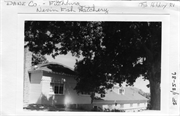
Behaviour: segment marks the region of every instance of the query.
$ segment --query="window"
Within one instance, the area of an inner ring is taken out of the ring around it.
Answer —
[[[50,92],[51,94],[60,95],[64,94],[64,84],[60,83],[51,83]]]
[[[63,94],[64,92],[64,84],[55,84],[54,87],[54,93],[57,94]]]
[[[119,89],[119,94],[123,94],[124,96],[125,90],[122,88]]]
[[[64,86],[65,88],[65,83],[64,79],[53,79],[51,83],[50,92],[52,94],[59,95],[63,95],[64,93],[64,89],[65,91]]]

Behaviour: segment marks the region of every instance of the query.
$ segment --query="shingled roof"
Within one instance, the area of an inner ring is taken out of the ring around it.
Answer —
[[[136,91],[135,91],[133,87],[125,87],[124,86],[125,92],[124,96],[123,94],[119,94],[113,91],[108,90],[110,91],[106,91],[108,92],[104,95],[106,96],[104,97],[100,100],[94,100],[94,103],[108,103],[106,104],[118,103],[122,104],[129,103],[141,103],[148,100],[148,99],[141,95]]]
[[[76,75],[76,73],[71,69],[66,66],[59,63],[53,62],[50,62],[46,63],[33,66],[29,71],[30,72],[34,71],[38,71],[39,70],[48,72],[61,74]]]

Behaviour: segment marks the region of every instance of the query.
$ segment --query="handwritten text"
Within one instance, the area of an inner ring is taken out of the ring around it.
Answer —
[[[81,5],[80,2],[76,2],[67,0],[48,0],[44,1],[46,0],[40,2],[31,0],[31,1],[24,2],[18,1],[5,1],[5,3],[7,6],[20,7],[18,6],[30,7],[35,9],[35,12],[40,13],[47,13],[45,12],[50,13],[50,12],[53,13],[60,13],[62,12],[67,13],[65,12],[70,13],[103,13],[108,14],[109,12],[110,11],[106,8],[100,8],[95,6],[95,4],[85,5]]]
[[[173,74],[172,72],[172,90],[169,92],[172,92],[173,97],[172,98],[172,103],[173,105],[177,105],[177,95],[179,95],[178,91],[177,93],[177,87],[176,82],[177,76],[175,71]]]
[[[147,7],[154,8],[161,8],[159,9],[171,8],[175,7],[175,4],[171,3],[163,2],[141,2],[140,1],[139,6],[143,8],[149,8]]]

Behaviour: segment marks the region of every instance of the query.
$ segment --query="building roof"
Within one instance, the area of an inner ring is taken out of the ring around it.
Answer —
[[[66,66],[59,63],[53,62],[49,62],[47,63],[41,64],[30,67],[32,68],[28,71],[30,72],[37,71],[39,70],[53,73],[63,74],[72,75],[76,75],[76,73],[71,69]]]
[[[140,103],[148,100],[148,99],[141,95],[136,91],[135,91],[133,87],[124,87],[125,91],[124,96],[123,94],[119,94],[117,93],[112,90],[113,91],[108,90],[104,97],[100,100],[94,100],[94,103],[108,103],[106,104],[113,103]]]

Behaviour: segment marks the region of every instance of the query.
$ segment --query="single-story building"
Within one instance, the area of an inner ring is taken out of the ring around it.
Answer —
[[[68,68],[61,64],[53,62],[49,62],[44,64],[33,66],[31,70],[29,70],[29,82],[30,86],[29,93],[29,103],[27,104],[40,104],[53,105],[62,106],[62,107],[66,106],[66,107],[70,105],[76,107],[77,104],[89,104],[91,103],[91,99],[89,95],[83,94],[77,94],[74,88],[76,86],[76,82],[75,78],[76,74],[74,71],[69,68]]]
[[[103,95],[101,98],[102,99],[94,100],[94,101],[93,105],[100,108],[100,109],[105,110],[123,110],[127,111],[142,110],[147,108],[147,105],[148,99],[138,93],[134,88],[135,87],[124,87],[114,86],[112,90],[108,90],[104,97]]]
[[[111,90],[107,90],[107,93],[99,99],[94,101],[92,105],[90,95],[84,94],[77,94],[76,90],[74,90],[75,87],[77,82],[75,81],[76,74],[74,71],[61,64],[53,62],[48,62],[48,63],[37,65],[32,67],[29,71],[29,100],[28,104],[35,104],[50,105],[62,107],[66,107],[81,108],[87,110],[92,110],[93,107],[98,107],[102,109],[103,110],[107,110],[107,109],[111,110],[116,109],[130,110],[135,109],[146,109],[148,99],[140,95],[140,94],[133,90],[133,87],[124,87],[114,86]]]

